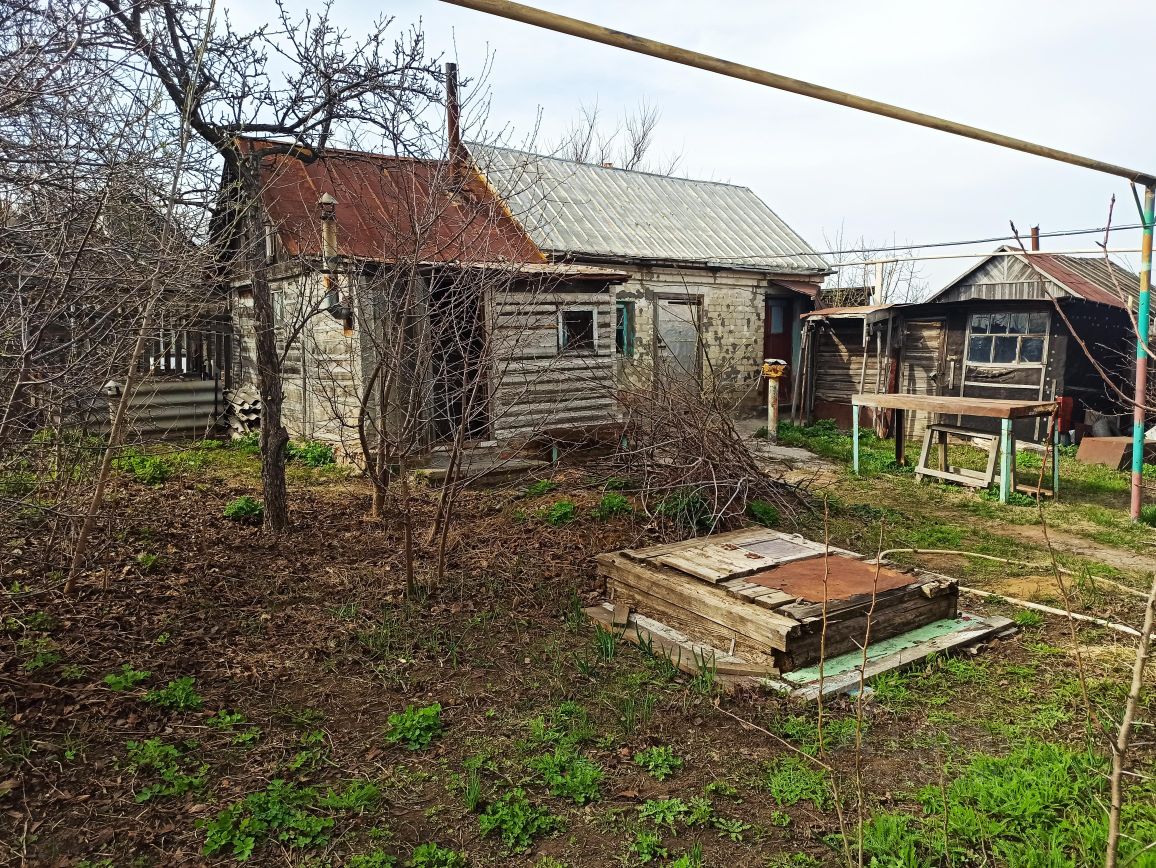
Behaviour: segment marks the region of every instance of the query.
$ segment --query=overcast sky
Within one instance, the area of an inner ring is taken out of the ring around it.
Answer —
[[[1131,191],[1122,180],[568,37],[432,0],[388,0],[383,4],[335,0],[336,18],[355,32],[380,11],[424,28],[431,49],[459,62],[462,75],[476,74],[491,55],[489,126],[529,132],[541,113],[540,141],[556,141],[586,102],[612,118],[646,100],[661,109],[656,151],[682,153],[679,174],[748,185],[818,250],[828,249],[824,237],[919,243],[1006,235],[1010,219],[1024,232],[1034,223],[1045,231],[1103,226],[1112,194],[1117,196],[1115,224],[1139,222]],[[1145,36],[1156,30],[1156,2],[970,1],[965,3],[736,0],[536,0],[540,7],[769,70],[1138,169],[1156,172],[1151,63]],[[967,263],[957,260],[923,267],[933,289],[965,268]],[[257,23],[263,3],[226,2],[238,24]],[[1101,238],[1088,235],[1044,240],[1045,249],[1091,248]],[[1113,247],[1137,247],[1138,232],[1113,233]],[[1117,257],[1134,268],[1138,256]]]

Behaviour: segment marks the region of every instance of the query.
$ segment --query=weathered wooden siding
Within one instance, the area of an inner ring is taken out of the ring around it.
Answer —
[[[1013,256],[995,256],[962,279],[937,299],[939,303],[975,300],[1046,300],[1050,298],[1046,288],[1050,282],[1041,278],[1040,274],[1028,264]]]
[[[494,361],[490,392],[491,424],[494,438],[500,442],[523,439],[547,430],[595,426],[615,421],[618,417],[614,386],[615,311],[610,292],[600,287],[598,291],[547,292],[515,289],[495,293],[490,303],[491,351]],[[559,315],[564,310],[591,310],[595,321],[595,349],[560,352]]]

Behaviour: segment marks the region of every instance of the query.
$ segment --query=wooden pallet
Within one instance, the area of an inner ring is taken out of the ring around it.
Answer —
[[[752,528],[685,541],[597,555],[596,561],[612,604],[661,622],[702,643],[734,653],[766,656],[783,672],[807,666],[822,654],[830,656],[860,648],[865,641],[880,641],[936,620],[955,617],[959,592],[955,582],[899,572],[891,565],[867,565],[860,555],[766,528]]]

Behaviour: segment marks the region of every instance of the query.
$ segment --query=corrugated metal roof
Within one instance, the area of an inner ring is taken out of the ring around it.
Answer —
[[[341,256],[379,261],[413,260],[430,263],[495,262],[543,263],[545,257],[493,193],[474,173],[463,183],[452,179],[445,161],[419,160],[335,149],[312,155],[285,155],[284,144],[253,139],[238,139],[243,153],[269,151],[260,158],[261,201],[289,255],[321,255],[321,228],[318,199],[327,192],[336,199],[337,249]]]
[[[960,285],[965,284],[968,278],[998,256],[1002,257],[1008,254],[1060,288],[1070,296],[1123,309],[1134,308],[1139,294],[1139,276],[1101,256],[1089,257],[1031,252],[1027,253],[1018,248],[1005,245],[972,267],[927,299],[929,303],[936,302]]]
[[[827,263],[748,188],[722,183],[698,181],[580,163],[492,146],[470,145],[477,166],[541,249],[557,254],[684,262],[802,274],[828,271]]]

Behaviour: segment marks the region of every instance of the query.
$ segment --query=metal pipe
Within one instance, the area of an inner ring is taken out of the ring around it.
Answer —
[[[506,0],[441,0],[449,3],[562,33],[812,98],[1030,154],[1116,176],[1147,186],[1156,185],[1156,175],[1082,156],[904,108],[719,58]]]
[[[1139,521],[1142,502],[1142,481],[1145,427],[1145,408],[1147,401],[1147,379],[1149,351],[1148,343],[1151,339],[1150,304],[1154,213],[1156,206],[1156,185],[1149,183],[1145,191],[1143,213],[1143,230],[1141,250],[1140,285],[1137,313],[1136,367],[1133,418],[1132,469],[1130,514],[1133,521]]]

